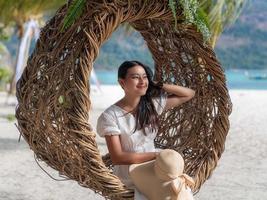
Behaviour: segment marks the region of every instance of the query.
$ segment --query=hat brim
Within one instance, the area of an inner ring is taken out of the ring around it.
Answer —
[[[171,182],[169,181],[163,181],[159,179],[156,175],[154,170],[154,166],[155,160],[150,161],[139,164],[133,164],[129,166],[129,173],[132,180],[137,189],[149,199],[157,200],[161,200],[170,198],[175,194],[171,187]]]

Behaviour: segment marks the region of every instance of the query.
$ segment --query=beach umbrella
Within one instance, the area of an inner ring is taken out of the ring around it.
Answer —
[[[93,63],[98,55],[101,46],[121,24],[128,23],[141,34],[146,42],[155,62],[155,79],[192,88],[196,91],[195,98],[179,107],[164,112],[160,117],[160,127],[155,142],[156,147],[173,149],[181,154],[185,161],[185,172],[194,178],[195,182],[194,192],[198,191],[203,183],[209,178],[224,150],[224,144],[229,128],[229,117],[232,106],[225,80],[225,75],[205,34],[204,22],[190,21],[190,16],[194,16],[197,9],[194,1],[185,1],[193,3],[189,9],[194,8],[192,15],[186,16],[187,10],[185,5],[175,5],[176,12],[174,17],[168,1],[164,0],[144,1],[122,1],[118,0],[108,1],[84,1],[83,11],[75,21],[64,29],[69,3],[63,6],[42,30],[34,51],[30,57],[21,77],[17,83],[17,93],[18,105],[16,111],[19,131],[34,152],[37,159],[43,161],[69,179],[76,180],[80,185],[91,189],[109,199],[133,199],[133,191],[125,186],[112,172],[112,165],[109,154],[101,155],[95,140],[96,135],[88,121],[91,104],[89,77],[92,69]]]
[[[18,80],[20,77],[24,68],[25,65],[26,67],[26,61],[28,57],[30,46],[31,41],[34,36],[35,41],[36,40],[37,40],[39,36],[39,32],[40,32],[38,24],[35,20],[32,19],[25,23],[25,30],[19,47],[17,60],[16,67],[15,81],[19,81]]]

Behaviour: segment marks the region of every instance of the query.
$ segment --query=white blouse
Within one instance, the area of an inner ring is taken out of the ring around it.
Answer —
[[[140,153],[143,152],[153,152],[158,151],[154,145],[154,138],[156,137],[157,131],[153,131],[147,128],[145,129],[146,135],[144,135],[143,130],[137,130],[133,133],[135,126],[135,118],[132,114],[127,112],[117,105],[113,104],[104,111],[99,117],[97,121],[97,125],[96,129],[99,136],[103,137],[106,135],[119,135],[123,151]],[[129,170],[129,165],[114,165],[113,173],[120,178],[121,181],[129,188],[135,189],[135,200],[142,200],[146,198],[136,190],[133,183],[130,178],[128,170]],[[166,104],[167,95],[164,93],[159,97],[152,99],[156,110],[158,114],[161,114]]]

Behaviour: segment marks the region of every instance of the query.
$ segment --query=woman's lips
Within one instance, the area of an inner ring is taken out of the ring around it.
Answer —
[[[139,89],[143,89],[147,87],[146,86],[135,86]]]

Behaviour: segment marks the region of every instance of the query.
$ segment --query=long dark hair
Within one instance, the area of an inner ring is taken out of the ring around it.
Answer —
[[[149,67],[142,63],[138,61],[132,60],[134,61],[126,61],[122,63],[119,67],[118,72],[118,78],[124,79],[126,76],[128,69],[138,65],[144,68],[145,71],[148,79],[148,88],[145,95],[141,96],[140,101],[136,109],[136,123],[134,132],[137,130],[143,129],[146,136],[145,129],[143,128],[147,127],[153,130],[154,132],[158,127],[158,114],[152,101],[152,98],[160,95],[161,89],[156,86],[152,80],[153,80],[153,72]]]

